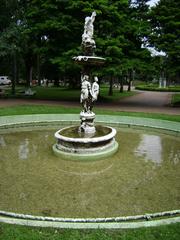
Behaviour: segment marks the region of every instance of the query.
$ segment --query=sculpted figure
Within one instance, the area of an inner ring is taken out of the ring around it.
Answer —
[[[91,16],[90,18],[89,16],[85,18],[84,31],[83,36],[86,37],[90,38],[91,39],[93,38],[94,28],[93,24],[95,19],[96,13],[95,11],[94,11]]]
[[[91,94],[92,98],[92,102],[96,101],[98,97],[99,91],[98,77],[96,75],[94,78],[94,81],[92,85]]]
[[[82,103],[83,108],[84,112],[88,112],[89,111],[90,101],[90,94],[89,94],[91,89],[91,85],[89,81],[89,76],[87,75],[85,75],[81,77],[81,88],[80,103]]]
[[[99,90],[98,77],[96,76],[94,77],[94,81],[91,87],[91,83],[89,81],[89,76],[87,75],[83,75],[81,78],[81,88],[80,103],[82,103],[84,113],[85,112],[91,112],[91,111],[93,107],[93,102],[97,100],[99,92]]]
[[[86,52],[86,49],[91,48],[89,49],[94,49],[95,47],[95,42],[93,38],[94,30],[94,26],[93,24],[95,20],[96,13],[95,10],[89,18],[89,16],[85,18],[84,31],[83,35],[82,36],[82,44]]]

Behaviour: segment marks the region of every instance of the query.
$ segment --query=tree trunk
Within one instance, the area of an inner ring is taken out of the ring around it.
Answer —
[[[27,88],[29,88],[32,81],[32,72],[33,68],[31,62],[28,60],[27,59],[25,66],[26,64],[26,84]]]
[[[113,77],[111,75],[110,80],[109,93],[108,94],[109,96],[113,96]]]
[[[55,77],[54,78],[54,86],[59,87],[59,77],[57,76]]]
[[[12,83],[12,87],[11,92],[12,90],[12,95],[15,95],[15,87],[17,76],[17,59],[16,52],[14,52],[13,55],[13,76]]]
[[[42,85],[41,84],[40,71],[40,55],[41,54],[37,53],[37,76],[38,86]]]
[[[128,88],[127,91],[131,91],[132,75],[132,70],[133,69],[129,70],[128,77],[128,82],[127,80],[128,84]]]
[[[120,92],[123,92],[123,76],[120,76],[119,78],[120,88]]]

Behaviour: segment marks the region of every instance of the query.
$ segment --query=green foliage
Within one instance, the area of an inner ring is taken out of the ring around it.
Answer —
[[[179,106],[180,106],[180,94],[173,94],[172,99],[172,101],[171,102],[174,107]],[[180,91],[180,90],[179,89],[179,91]]]
[[[158,85],[150,84],[142,84],[144,85],[140,85],[136,86],[136,89],[139,90],[155,91],[164,92],[180,92],[180,87],[178,86],[171,86],[164,88],[159,88],[159,87]]]
[[[152,32],[150,35],[150,40],[151,44],[155,46],[158,50],[163,50],[166,54],[165,65],[164,69],[165,69],[168,75],[176,77],[177,75],[179,78],[180,68],[180,41],[179,37],[180,33],[180,21],[179,23],[180,13],[179,11],[180,7],[180,2],[175,0],[160,0],[157,6],[153,7],[151,10],[150,15],[152,28]]]
[[[135,72],[136,78],[143,79],[153,78],[153,76],[158,70],[158,64],[150,56],[148,50],[141,48],[142,42],[149,41],[160,50],[165,51],[168,55],[166,66],[169,72],[177,75],[179,67],[179,58],[177,53],[179,52],[179,41],[177,37],[179,34],[178,12],[179,5],[179,1],[161,0],[157,6],[151,10],[149,16],[149,9],[147,5],[147,0],[132,0],[134,1],[122,0],[115,1],[107,0],[94,0],[90,1],[74,0],[36,0],[32,1],[16,0],[0,1],[1,5],[0,14],[0,27],[2,33],[0,37],[0,60],[10,72],[9,59],[16,53],[17,61],[21,63],[17,65],[18,71],[23,79],[27,79],[28,85],[31,80],[31,75],[35,79],[39,80],[43,78],[54,79],[56,83],[60,80],[68,79],[72,86],[78,85],[80,81],[80,67],[75,65],[71,60],[73,56],[76,56],[82,53],[81,47],[81,36],[83,32],[84,20],[86,16],[91,14],[95,10],[97,14],[94,28],[95,32],[94,36],[97,48],[96,55],[105,57],[107,59],[105,68],[95,70],[100,76],[105,76],[121,79],[121,84],[124,77],[131,82],[132,72]],[[153,31],[151,33],[150,22]],[[33,69],[33,75],[31,74]]]

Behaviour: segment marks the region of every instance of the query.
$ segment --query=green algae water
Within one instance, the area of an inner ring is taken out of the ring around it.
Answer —
[[[56,127],[26,128],[3,130],[0,133],[0,210],[11,211],[18,213],[60,217],[112,217],[126,215],[133,215],[178,209],[180,208],[180,139],[174,136],[153,131],[124,128],[117,128],[117,132],[116,139],[119,144],[118,152],[114,156],[102,160],[92,161],[70,161],[61,159],[53,154],[52,145],[55,143],[54,132],[60,128]]]

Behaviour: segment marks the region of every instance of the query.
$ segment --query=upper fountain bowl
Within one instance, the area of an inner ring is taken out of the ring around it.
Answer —
[[[82,55],[71,58],[78,64],[83,65],[89,65],[96,66],[103,65],[105,63],[106,59],[101,57],[93,56],[80,56]]]

